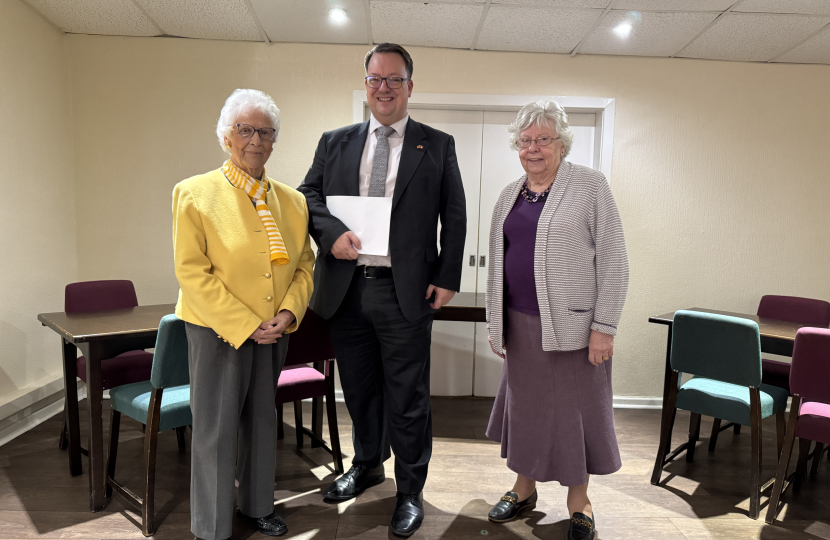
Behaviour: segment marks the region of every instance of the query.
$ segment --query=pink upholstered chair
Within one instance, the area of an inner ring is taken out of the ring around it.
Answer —
[[[80,282],[67,285],[65,289],[65,313],[77,313],[131,308],[139,305],[132,281],[126,280],[103,280],[99,281]],[[103,389],[105,390],[126,384],[149,380],[151,374],[153,354],[142,350],[127,352],[110,359],[102,361],[101,366]],[[65,411],[65,422],[60,436],[59,447],[63,450],[67,448],[67,426],[69,422],[79,423],[79,418],[68,418]],[[86,383],[86,359],[82,356],[77,359],[77,376]],[[82,448],[81,452],[87,456],[87,451]]]
[[[293,402],[294,406],[297,442],[298,447],[303,446],[304,435],[308,435],[312,441],[312,447],[322,447],[333,456],[336,472],[340,473],[344,471],[339,440],[334,392],[334,353],[330,340],[326,321],[310,309],[308,309],[298,330],[290,335],[289,345],[284,367],[281,373],[276,394],[276,406],[278,414],[278,439],[284,439],[283,422],[283,404]],[[318,434],[322,423],[322,412],[321,401],[325,397],[325,401],[331,442],[330,448]],[[311,431],[303,426],[302,415],[302,403],[303,399],[313,399],[312,415],[313,419]],[[309,367],[308,363],[313,363],[316,367]]]
[[[757,312],[759,317],[776,319],[804,324],[811,327],[826,328],[830,326],[830,303],[820,300],[799,297],[772,295],[766,295],[761,298]],[[790,376],[790,364],[775,360],[762,358],[762,383],[784,389],[790,392],[789,380]],[[709,441],[709,450],[714,452],[719,432],[733,425],[729,424],[721,427],[721,419],[715,419]],[[740,425],[734,423],[734,433],[740,433]]]
[[[786,474],[796,436],[800,439],[798,466],[794,475],[793,484],[796,490],[806,474],[807,460],[812,458],[814,472],[822,454],[823,445],[830,444],[830,329],[802,328],[797,332],[789,380],[790,390],[793,396],[786,434],[766,518],[766,523],[773,523],[778,511],[778,503],[783,492],[786,488]],[[811,441],[816,441],[816,448],[811,455],[809,452]]]

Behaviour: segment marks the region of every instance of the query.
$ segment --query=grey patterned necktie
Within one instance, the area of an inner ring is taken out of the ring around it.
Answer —
[[[385,195],[387,173],[388,171],[389,147],[388,137],[395,130],[389,126],[381,126],[375,130],[377,141],[373,162],[368,193],[368,197],[384,197]]]

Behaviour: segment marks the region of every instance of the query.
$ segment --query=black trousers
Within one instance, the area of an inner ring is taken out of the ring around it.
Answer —
[[[431,334],[433,318],[431,314],[411,322],[404,317],[398,304],[393,278],[370,279],[363,276],[361,266],[355,272],[349,289],[339,309],[330,320],[330,335],[336,355],[345,401],[353,422],[355,451],[353,464],[375,467],[390,457],[390,446],[396,457],[395,474],[398,492],[416,494],[423,490],[432,452],[432,433],[429,380]]]

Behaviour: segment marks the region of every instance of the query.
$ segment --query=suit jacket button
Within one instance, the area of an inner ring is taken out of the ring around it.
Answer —
[[[271,274],[269,273],[265,273],[264,276],[266,278],[271,278]]]
[[[273,298],[272,296],[267,296],[265,299],[265,300],[270,302],[271,300],[272,302]]]

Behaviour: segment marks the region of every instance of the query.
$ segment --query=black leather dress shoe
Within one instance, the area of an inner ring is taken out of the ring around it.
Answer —
[[[371,469],[362,465],[354,465],[342,476],[336,480],[325,489],[322,494],[324,498],[336,501],[343,501],[352,499],[370,487],[383,483],[385,479],[383,464]]]
[[[535,490],[528,498],[523,501],[518,501],[518,494],[509,490],[491,510],[488,514],[488,518],[491,522],[500,523],[508,522],[517,518],[522,510],[535,508],[538,497],[537,490]]]
[[[397,492],[396,507],[392,517],[390,528],[393,534],[402,537],[409,537],[420,527],[424,519],[423,502],[422,492],[414,495]]]
[[[240,510],[236,514],[241,518],[256,523],[257,526],[260,533],[270,536],[280,536],[284,535],[289,531],[284,521],[276,512],[264,517],[256,518],[244,515]]]
[[[579,512],[575,512],[571,518],[567,539],[570,540],[594,540],[596,537],[595,524],[592,518],[585,515]]]

